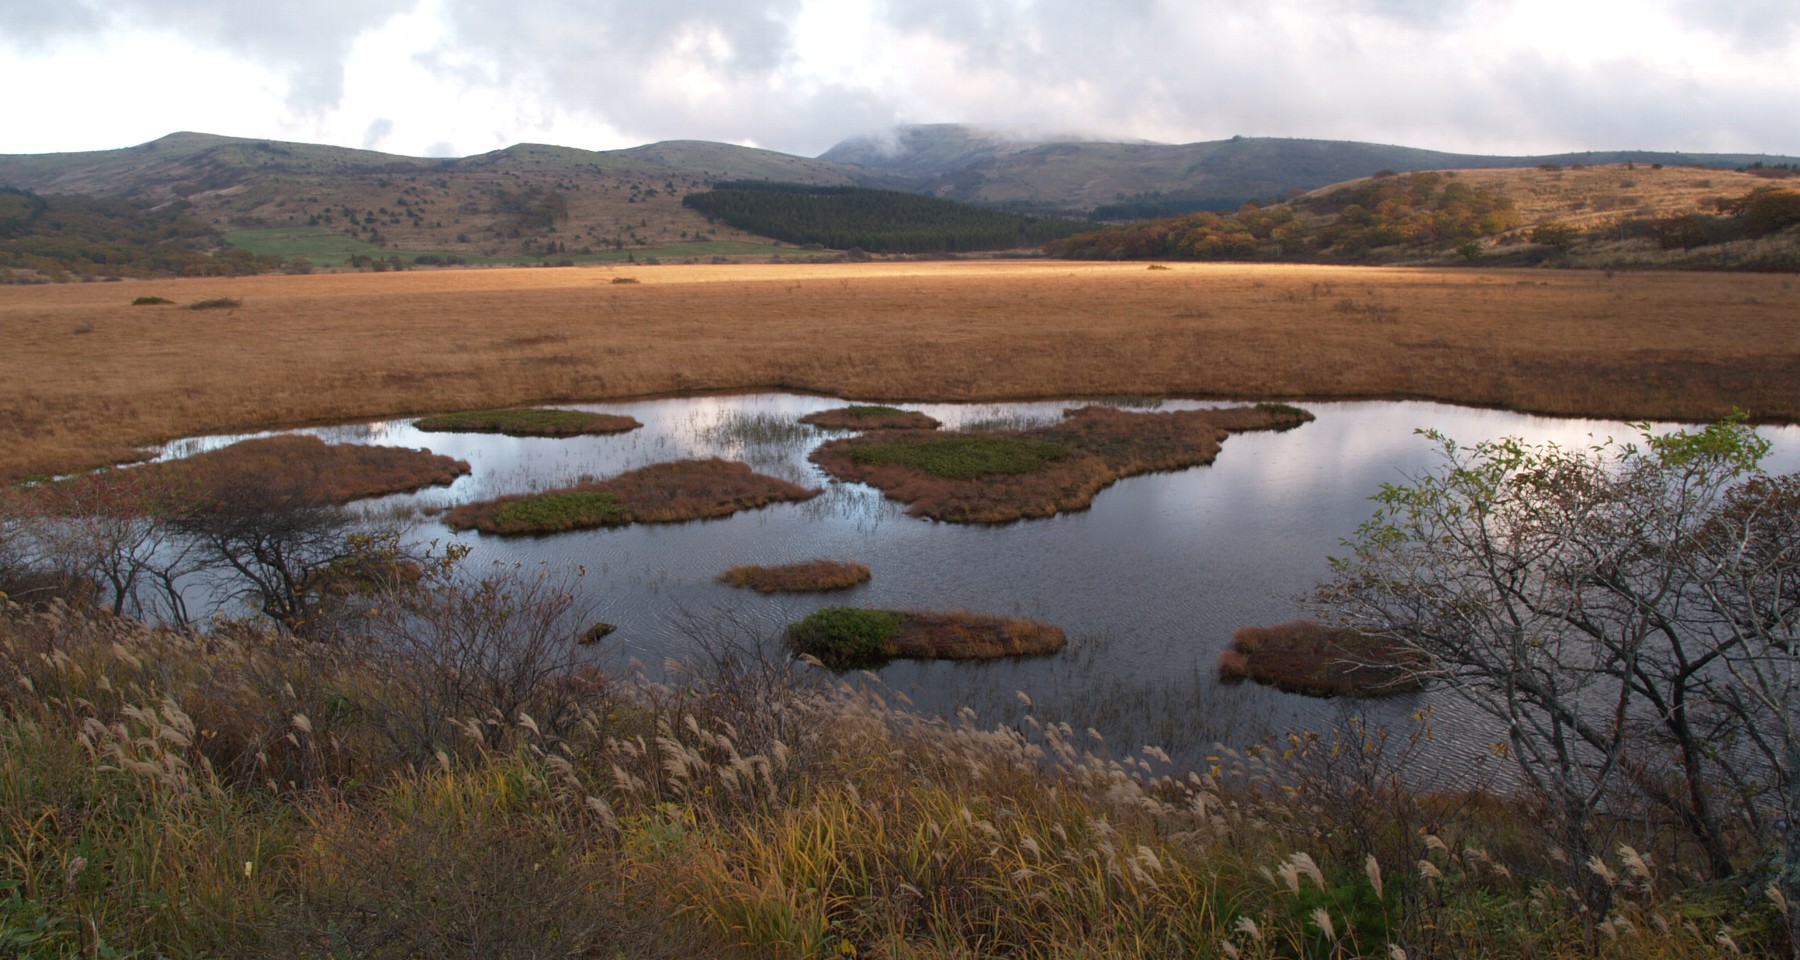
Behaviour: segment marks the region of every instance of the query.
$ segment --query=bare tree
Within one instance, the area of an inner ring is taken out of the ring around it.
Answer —
[[[1505,440],[1466,447],[1433,432],[1444,458],[1440,469],[1380,490],[1378,515],[1361,529],[1320,596],[1350,626],[1391,639],[1419,654],[1426,670],[1498,721],[1523,779],[1549,801],[1572,883],[1600,903],[1606,894],[1586,871],[1600,814],[1646,798],[1672,816],[1703,850],[1713,874],[1732,873],[1734,827],[1754,823],[1769,793],[1721,787],[1752,785],[1793,762],[1765,750],[1765,764],[1754,763],[1739,746],[1759,737],[1757,711],[1793,708],[1752,704],[1743,681],[1726,682],[1794,643],[1792,532],[1770,518],[1783,515],[1775,494],[1793,480],[1768,481],[1756,471],[1769,446],[1737,418],[1691,433],[1645,434],[1643,446],[1604,444],[1577,450]],[[1757,562],[1743,560],[1751,542],[1757,543]],[[1769,606],[1788,610],[1785,620],[1767,615]],[[1732,526],[1738,514],[1762,519]],[[1734,540],[1724,530],[1755,530]]]
[[[361,639],[362,649],[381,694],[371,708],[387,715],[386,729],[395,746],[413,759],[425,759],[441,748],[451,753],[467,732],[479,727],[483,746],[497,747],[525,714],[544,736],[565,735],[605,682],[596,674],[582,674],[577,646],[593,623],[575,580],[542,570],[500,566],[481,577],[462,572],[453,561],[438,563],[422,583],[403,585],[373,599]]]

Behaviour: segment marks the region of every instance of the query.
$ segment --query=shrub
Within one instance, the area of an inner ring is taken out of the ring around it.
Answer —
[[[211,309],[232,309],[242,306],[242,301],[235,298],[212,298],[188,304],[188,309],[198,310]]]
[[[903,614],[892,611],[862,609],[843,606],[830,606],[817,611],[787,628],[789,638],[798,653],[811,656],[832,667],[854,667],[875,664],[889,658],[888,643],[898,632],[905,619]]]
[[[173,303],[173,301],[159,296],[140,296],[133,300],[132,305],[136,306],[153,305],[165,305]]]

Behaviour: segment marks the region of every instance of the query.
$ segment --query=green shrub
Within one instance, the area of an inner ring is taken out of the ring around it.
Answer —
[[[899,630],[905,618],[902,614],[892,611],[862,609],[843,606],[831,606],[819,610],[790,626],[787,634],[797,653],[814,657],[832,667],[855,667],[878,663],[888,658],[888,642]]]
[[[198,301],[188,305],[188,309],[198,310],[209,309],[232,309],[242,306],[242,301],[235,298],[214,298]]]

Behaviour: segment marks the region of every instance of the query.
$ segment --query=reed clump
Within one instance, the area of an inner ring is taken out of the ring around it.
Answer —
[[[847,684],[744,639],[660,680],[580,666],[560,657],[589,621],[563,604],[567,591],[527,574],[501,589],[434,577],[383,598],[337,641],[302,642],[251,623],[223,622],[199,634],[54,605],[33,613],[0,601],[0,854],[7,862],[0,936],[26,956],[326,956],[925,957],[1589,957],[1654,959],[1787,955],[1771,921],[1782,906],[1757,893],[1707,898],[1689,878],[1694,852],[1659,840],[1655,822],[1626,817],[1587,868],[1610,892],[1597,911],[1566,890],[1528,806],[1492,794],[1419,792],[1394,765],[1427,737],[1358,728],[1218,749],[1197,767],[1150,746],[1113,753],[1078,720],[1041,716],[1028,701],[1006,718],[926,716],[893,706],[878,687]]]
[[[801,417],[799,422],[827,429],[843,430],[936,429],[942,424],[937,420],[919,411],[912,411],[884,405],[853,404],[845,407],[811,413]]]
[[[810,458],[836,478],[871,484],[909,507],[910,515],[961,523],[1002,523],[1086,508],[1098,492],[1122,477],[1211,463],[1229,432],[1262,429],[1289,429],[1313,418],[1298,408],[1241,407],[1157,413],[1130,412],[1102,405],[1065,410],[1062,421],[1040,427],[952,432],[900,431],[833,440],[816,449]]]
[[[490,433],[522,437],[561,437],[585,435],[606,435],[626,432],[643,427],[642,423],[629,416],[547,408],[509,408],[493,410],[466,411],[422,418],[413,423],[417,429],[430,432],[457,432]]]
[[[1234,632],[1231,646],[1219,656],[1218,671],[1220,682],[1233,683],[1248,679],[1289,692],[1322,697],[1376,697],[1415,691],[1423,687],[1419,661],[1402,648],[1385,640],[1345,628],[1336,628],[1310,621],[1296,621],[1268,627],[1245,627]]]
[[[734,587],[748,588],[763,593],[792,592],[817,592],[847,589],[871,580],[871,572],[867,566],[856,562],[817,559],[809,561],[773,566],[753,565],[732,566],[719,577],[720,581]]]
[[[900,611],[835,606],[821,609],[789,627],[788,638],[796,652],[839,669],[872,666],[894,658],[922,659],[979,660],[1046,654],[1061,650],[1067,645],[1066,633],[1054,625],[1025,619],[996,617],[968,612]]]
[[[670,523],[720,517],[778,502],[800,502],[818,495],[822,491],[754,472],[747,464],[714,458],[656,464],[606,479],[540,493],[512,495],[458,506],[444,514],[444,523],[457,530],[473,529],[501,535],[554,533],[568,530],[639,523]]]

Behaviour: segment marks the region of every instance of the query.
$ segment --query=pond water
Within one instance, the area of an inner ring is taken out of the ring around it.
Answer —
[[[1317,421],[1286,432],[1234,434],[1211,466],[1129,478],[1100,493],[1088,511],[990,528],[917,520],[867,486],[831,482],[805,456],[832,434],[793,423],[802,414],[844,405],[837,399],[787,394],[694,397],[569,406],[636,417],[645,428],[615,436],[550,439],[419,432],[404,420],[305,430],[330,441],[422,447],[470,461],[474,472],[448,487],[368,502],[370,510],[422,511],[417,538],[468,544],[472,563],[541,563],[571,571],[579,567],[596,617],[619,627],[603,656],[638,659],[654,670],[670,658],[691,658],[722,638],[777,651],[784,626],[827,604],[972,611],[1047,620],[1067,630],[1071,645],[1058,656],[976,664],[896,662],[879,670],[879,681],[928,710],[974,709],[988,722],[1016,722],[1027,692],[1039,717],[1098,729],[1118,751],[1152,743],[1191,760],[1218,741],[1241,746],[1273,732],[1330,726],[1341,709],[1365,710],[1372,721],[1396,730],[1429,706],[1437,749],[1473,756],[1493,737],[1431,691],[1348,707],[1250,685],[1220,686],[1213,665],[1235,629],[1300,618],[1303,594],[1328,573],[1328,559],[1372,512],[1369,494],[1434,466],[1434,447],[1414,429],[1436,428],[1464,443],[1509,436],[1574,445],[1637,435],[1623,422],[1548,418],[1419,402],[1312,403]],[[441,507],[497,495],[550,488],[673,459],[713,455],[746,461],[764,472],[827,490],[806,504],[781,504],[718,520],[511,538],[453,533],[428,515]],[[873,581],[847,592],[767,597],[716,583],[723,569],[745,563],[775,564],[821,557],[861,561],[873,570]],[[909,404],[954,428],[978,421],[1052,421],[1068,403],[1008,404]],[[1770,471],[1800,471],[1800,427],[1764,428],[1776,447]],[[201,437],[169,445],[163,457],[183,456],[243,438]],[[1163,410],[1213,405],[1170,400]]]

